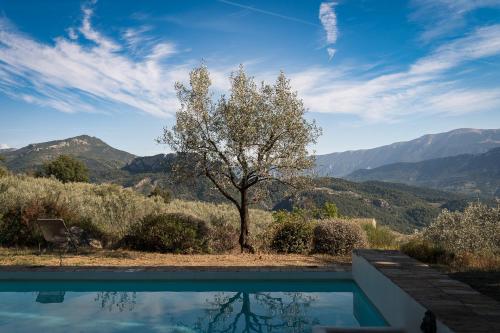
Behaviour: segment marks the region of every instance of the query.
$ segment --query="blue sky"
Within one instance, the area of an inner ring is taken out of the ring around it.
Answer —
[[[173,124],[177,103],[174,88],[175,81],[186,81],[189,70],[204,60],[210,70],[215,92],[225,91],[228,87],[227,75],[241,64],[258,80],[273,81],[280,70],[284,70],[309,110],[308,118],[315,119],[323,129],[323,135],[314,150],[319,153],[368,148],[461,127],[500,128],[500,0],[335,1],[250,1],[246,0],[194,1],[24,1],[0,0],[0,147],[20,147],[32,143],[86,134],[99,137],[110,144],[138,155],[148,155],[168,151],[167,147],[155,144],[154,139],[161,135],[162,128]]]

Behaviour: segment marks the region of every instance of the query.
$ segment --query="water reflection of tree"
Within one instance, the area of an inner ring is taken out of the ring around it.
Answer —
[[[307,310],[314,299],[314,297],[297,292],[281,294],[286,297],[275,297],[270,293],[256,293],[238,292],[229,296],[225,293],[217,294],[213,301],[207,300],[210,307],[207,311],[208,318],[203,318],[197,323],[196,328],[201,331],[213,333],[227,333],[242,332],[246,333],[255,332],[304,332],[311,328],[311,326],[318,324],[318,320],[307,315]],[[204,328],[204,321],[208,321],[207,328]]]
[[[115,291],[111,292],[98,292],[96,296],[95,301],[99,303],[102,309],[106,309],[111,312],[116,311],[122,312],[127,311],[133,311],[135,306],[137,297],[136,292],[120,292]]]

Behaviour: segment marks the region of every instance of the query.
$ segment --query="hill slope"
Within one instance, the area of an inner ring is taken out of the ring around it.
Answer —
[[[366,170],[357,170],[345,178],[356,181],[377,180],[382,181],[403,183],[412,185],[428,187],[467,194],[477,193],[484,196],[490,197],[500,194],[500,148],[495,148],[485,153],[474,155],[468,154],[429,160],[413,163],[398,163],[386,165],[374,169]]]
[[[458,129],[444,133],[425,135],[414,140],[404,142],[400,142],[372,149],[358,150],[322,155],[317,156],[315,172],[321,176],[329,176],[340,177],[345,176],[359,169],[375,168],[384,165],[400,162],[418,162],[424,160],[464,154],[474,154],[483,153],[495,147],[500,147],[500,129]]]
[[[421,188],[411,186],[373,181],[361,183],[357,183],[342,179],[326,177],[315,179],[315,189],[302,192],[291,197],[287,197],[276,203],[274,209],[290,209],[294,206],[301,207],[307,207],[313,205],[320,207],[326,202],[334,202],[342,215],[361,217],[372,217],[377,219],[378,223],[390,226],[394,229],[403,232],[409,232],[427,225],[436,217],[443,208],[447,208],[451,210],[462,210],[468,200],[463,196],[437,190]]]
[[[39,168],[43,163],[56,157],[62,154],[71,155],[81,160],[86,164],[90,171],[91,179],[94,181],[115,177],[115,173],[117,172],[134,158],[134,155],[114,148],[97,138],[85,135],[75,137],[66,139],[34,144],[12,151],[3,152],[6,166],[12,171],[23,172],[33,171]]]

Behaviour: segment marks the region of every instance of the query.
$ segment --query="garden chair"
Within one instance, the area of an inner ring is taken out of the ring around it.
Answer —
[[[75,249],[76,253],[78,253],[78,249],[76,244],[72,237],[70,232],[62,219],[37,219],[37,224],[40,229],[45,240],[49,243],[57,246],[59,250],[60,260],[60,264],[62,267],[62,250],[67,250],[71,247]]]

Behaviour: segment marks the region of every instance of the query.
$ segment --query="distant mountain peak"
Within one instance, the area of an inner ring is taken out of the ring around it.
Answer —
[[[448,132],[432,134],[427,134],[413,140],[399,142],[370,149],[354,150],[317,156],[315,174],[326,176],[345,176],[359,169],[374,168],[388,164],[400,162],[417,162],[429,159],[465,154],[474,154],[483,153],[493,148],[500,146],[500,129],[489,129],[459,128]]]
[[[15,171],[26,171],[36,169],[45,162],[55,158],[60,155],[70,155],[84,162],[95,174],[91,174],[91,178],[95,178],[104,173],[111,173],[115,172],[132,161],[136,157],[133,154],[113,148],[98,138],[87,135],[80,135],[74,137],[40,143],[34,143],[13,151],[1,152],[6,158],[6,163],[8,168]]]

